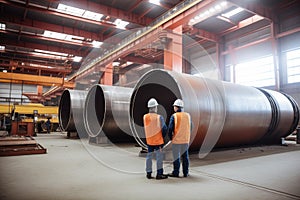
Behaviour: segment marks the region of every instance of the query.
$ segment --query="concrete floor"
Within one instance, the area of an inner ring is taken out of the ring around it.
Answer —
[[[70,199],[74,200],[79,199],[164,199],[228,199],[232,200],[237,199],[270,199],[274,200],[295,199],[300,199],[300,146],[292,143],[288,147],[280,146],[247,147],[213,152],[203,159],[199,159],[197,154],[190,155],[191,161],[190,174],[189,178],[169,178],[165,180],[146,179],[144,171],[145,165],[145,158],[136,156],[141,149],[130,144],[118,146],[106,145],[97,146],[88,144],[86,140],[66,139],[66,134],[53,133],[49,135],[39,134],[36,140],[47,149],[47,154],[6,157],[0,157],[1,182],[0,187],[0,200],[27,199],[33,200],[38,199]],[[165,173],[171,172],[172,167],[171,162],[165,162]]]

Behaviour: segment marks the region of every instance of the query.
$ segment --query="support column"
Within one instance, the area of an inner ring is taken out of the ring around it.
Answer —
[[[182,65],[183,60],[182,55],[182,26],[179,26],[173,30],[174,34],[168,34],[171,35],[171,41],[167,43],[165,48],[164,51],[164,69],[178,72],[182,73],[183,69],[183,63]]]
[[[221,55],[223,54],[220,52],[224,51],[224,44],[223,40],[220,39],[216,44],[216,51],[217,61],[217,65],[219,69],[221,78],[223,80],[225,80],[226,76],[225,78],[225,55]]]
[[[37,92],[38,96],[41,96],[43,92],[43,86],[39,85],[37,85]]]
[[[101,80],[101,83],[105,85],[113,85],[113,66],[111,62],[110,64],[106,65],[104,73]]]
[[[276,37],[277,32],[278,28],[278,25],[273,22],[271,24],[271,33],[272,41],[271,39],[272,44],[273,58],[274,65],[275,81],[275,90],[280,91],[280,76],[279,57],[280,53],[279,52],[278,41]]]

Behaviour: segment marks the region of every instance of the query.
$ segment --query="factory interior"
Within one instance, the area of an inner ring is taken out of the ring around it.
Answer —
[[[0,200],[71,199],[172,199],[289,200],[300,199],[300,99],[300,0],[79,0],[0,0],[0,196]]]

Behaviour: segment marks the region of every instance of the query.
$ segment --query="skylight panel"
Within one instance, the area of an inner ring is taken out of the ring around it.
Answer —
[[[2,23],[0,23],[0,30],[5,30],[6,29],[6,25]]]
[[[149,0],[149,2],[156,5],[160,5],[160,0]]]
[[[70,6],[68,6],[64,4],[59,4],[57,10],[61,12],[74,15],[78,16],[82,16],[85,11],[85,10],[78,8]]]
[[[235,9],[221,15],[227,18],[229,18],[243,11],[244,9],[239,7]]]
[[[90,19],[92,20],[101,21],[101,19],[103,16],[103,14],[101,14],[89,11],[85,11],[83,15],[81,16],[84,18]]]
[[[125,29],[125,27],[130,23],[125,21],[124,21],[120,19],[116,19],[114,23],[115,24],[117,28],[121,29]]]

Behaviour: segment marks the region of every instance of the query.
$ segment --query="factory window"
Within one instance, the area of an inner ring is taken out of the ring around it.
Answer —
[[[247,62],[236,64],[234,73],[235,79],[235,83],[250,86],[260,87],[269,86],[275,85],[275,75],[274,70],[273,57],[271,56],[267,56],[269,57],[265,57]]]
[[[298,49],[296,50],[290,51],[286,53],[287,61],[287,69],[288,83],[291,83],[300,82],[300,49]]]

